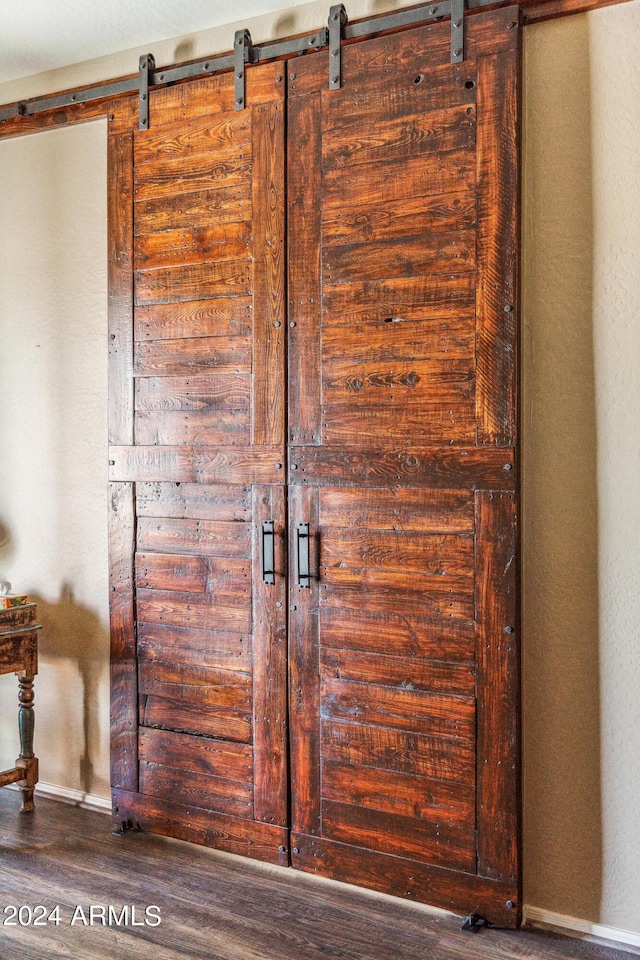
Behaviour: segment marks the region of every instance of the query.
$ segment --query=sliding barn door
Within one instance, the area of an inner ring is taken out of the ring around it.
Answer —
[[[116,820],[274,862],[285,862],[287,816],[286,721],[284,373],[284,77],[281,63],[252,68],[246,80],[246,109],[235,110],[233,73],[151,91],[148,130],[122,131],[123,119],[116,116],[110,142],[111,395],[111,523],[113,675],[113,801]]]
[[[516,312],[518,12],[513,8],[467,18],[465,61],[452,65],[449,21],[348,45],[342,48],[342,89],[329,90],[329,56],[325,51],[290,63],[288,96],[290,553],[293,576],[290,589],[292,864],[300,869],[515,925],[518,914],[518,802],[515,442],[516,438]]]

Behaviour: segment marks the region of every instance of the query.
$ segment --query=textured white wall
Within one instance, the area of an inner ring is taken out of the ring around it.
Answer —
[[[639,303],[640,196],[637,38],[640,25],[640,0],[590,14],[538,25],[525,30],[523,321],[525,507],[524,536],[525,901],[533,906],[639,932],[640,848],[640,646],[638,597],[640,580]],[[52,323],[48,311],[65,295],[76,308],[87,296],[87,276],[104,278],[104,129],[99,123],[0,144],[3,195],[0,205],[1,323],[10,333],[12,355],[0,346],[0,423],[4,440],[0,469],[0,522],[10,522],[15,542],[9,551],[0,549],[0,564],[21,588],[37,589],[56,613],[38,684],[38,747],[43,757],[43,779],[105,795],[107,734],[106,564],[103,454],[105,358],[103,289],[90,298],[89,313],[101,328],[81,367],[89,381],[76,381],[75,340],[67,309]],[[0,102],[135,71],[138,50],[0,87]],[[256,41],[317,28],[327,18],[325,2],[314,3],[249,23]],[[162,63],[228,49],[235,25],[150,47]],[[77,250],[45,239],[56,235],[61,217],[76,230]],[[355,0],[347,5],[353,18],[397,4]],[[62,628],[73,606],[85,612],[91,625],[77,631]],[[81,705],[83,670],[97,695],[86,720]],[[83,774],[85,724],[89,725],[94,775]],[[45,150],[52,137],[65,144],[57,168]],[[5,449],[7,425],[22,422],[24,436]],[[37,550],[43,533],[34,512],[47,515],[52,532]],[[62,436],[76,444],[74,456],[57,457]],[[61,548],[58,535],[76,537],[76,527],[94,532]],[[32,171],[35,194],[13,202]],[[73,163],[82,162],[83,173],[74,185],[67,182]],[[68,472],[75,460],[83,474],[74,488]],[[86,176],[96,178],[84,198],[76,195]],[[72,144],[75,136],[87,146],[86,164]],[[47,330],[54,359],[46,362],[42,350]],[[41,398],[28,416],[21,411],[31,395]],[[34,255],[46,247],[42,270],[34,269]],[[74,602],[63,596],[63,583],[73,583]],[[81,397],[75,422],[69,403]],[[2,734],[14,715],[2,713]],[[24,310],[34,296],[44,305]],[[66,181],[65,199],[54,199]],[[88,445],[89,425],[97,429]]]
[[[525,32],[523,307],[524,441],[524,749],[525,771],[524,842],[525,902],[544,909],[640,933],[640,483],[640,165],[640,69],[635,42],[640,34],[640,5],[636,0],[589,14],[529,27]]]
[[[9,542],[0,549],[0,575],[10,579],[15,590],[37,597],[43,629],[40,645],[40,672],[36,682],[36,745],[42,781],[93,794],[108,796],[108,597],[106,511],[107,326],[106,321],[106,120],[0,142],[0,437],[0,522],[9,534]],[[15,677],[3,677],[0,704],[0,764],[11,765],[17,754]]]

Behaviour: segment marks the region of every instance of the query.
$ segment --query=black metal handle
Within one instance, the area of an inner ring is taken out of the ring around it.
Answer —
[[[265,521],[262,526],[260,540],[260,556],[261,578],[265,584],[275,584],[274,534],[274,521]]]
[[[301,523],[296,525],[296,581],[298,586],[302,588],[310,588],[310,581],[309,544],[310,536],[308,523]]]

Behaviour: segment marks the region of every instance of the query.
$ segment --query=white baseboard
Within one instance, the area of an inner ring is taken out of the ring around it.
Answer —
[[[578,937],[610,946],[614,946],[636,954],[640,953],[640,933],[629,931],[560,914],[525,904],[523,908],[523,924],[530,928],[553,930],[574,937]]]
[[[62,801],[82,808],[111,815],[112,808],[110,799],[89,794],[83,791],[64,787],[40,781],[35,787],[35,796]]]

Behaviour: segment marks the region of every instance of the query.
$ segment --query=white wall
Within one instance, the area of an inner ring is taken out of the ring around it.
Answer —
[[[107,450],[106,121],[101,121],[0,142],[0,450],[0,521],[10,540],[0,548],[0,577],[8,578],[17,592],[27,592],[38,601],[39,618],[44,625],[40,645],[40,672],[36,682],[36,743],[41,780],[87,793],[108,796],[108,599],[106,507]],[[6,769],[17,756],[16,713],[17,683],[14,677],[2,677],[0,763]]]
[[[524,460],[524,762],[524,866],[526,903],[544,909],[640,933],[640,641],[638,600],[640,579],[639,313],[640,131],[636,37],[640,35],[640,0],[527,28],[525,50],[523,290]],[[89,380],[83,388],[66,367],[78,348],[69,329],[69,310],[52,322],[40,307],[26,309],[25,293],[51,306],[64,292],[76,305],[85,300],[87,275],[104,271],[104,129],[93,124],[0,144],[0,160],[6,205],[35,164],[37,230],[17,200],[0,220],[1,259],[25,250],[21,268],[12,269],[13,294],[1,298],[2,320],[26,354],[24,372],[0,350],[0,411],[3,439],[31,394],[43,398],[0,468],[0,522],[10,519],[15,547],[0,552],[0,564],[20,588],[36,589],[56,612],[56,625],[43,640],[43,670],[38,682],[38,743],[45,779],[107,795],[106,610],[104,511],[103,397],[106,350],[102,330],[82,365]],[[0,103],[134,71],[139,50],[0,87]],[[327,4],[316,2],[249,23],[255,41],[315,29],[326,20]],[[159,64],[229,49],[236,24],[151,47]],[[97,179],[82,202],[68,184],[65,202],[54,199],[82,151],[65,147],[59,168],[43,157],[46,143],[87,138],[87,175]],[[100,466],[92,482],[85,471],[75,494],[69,496],[72,456],[57,457],[60,439],[88,434],[89,423],[100,428],[79,462],[82,470]],[[33,249],[58,229],[60,217],[79,223],[80,251],[70,256],[64,243],[48,249],[46,269],[34,270]],[[94,778],[82,775],[84,719],[81,711],[83,670],[97,696],[90,721]],[[62,628],[72,604],[61,598],[64,582],[73,583],[76,607],[97,618],[84,634]],[[52,333],[54,360],[47,366],[29,331],[33,322]],[[347,4],[352,19],[397,4],[355,0]],[[63,413],[53,412],[63,391],[83,397],[75,430],[66,393]],[[58,533],[74,537],[78,527],[98,531],[103,532],[61,548]],[[38,511],[56,519],[46,540],[32,514]],[[86,312],[103,324],[103,288]],[[47,459],[29,481],[26,466],[36,454]],[[94,573],[85,569],[88,541]],[[86,256],[84,269],[76,271],[78,256]],[[99,196],[101,209],[86,213]],[[88,528],[81,510],[95,518]]]

